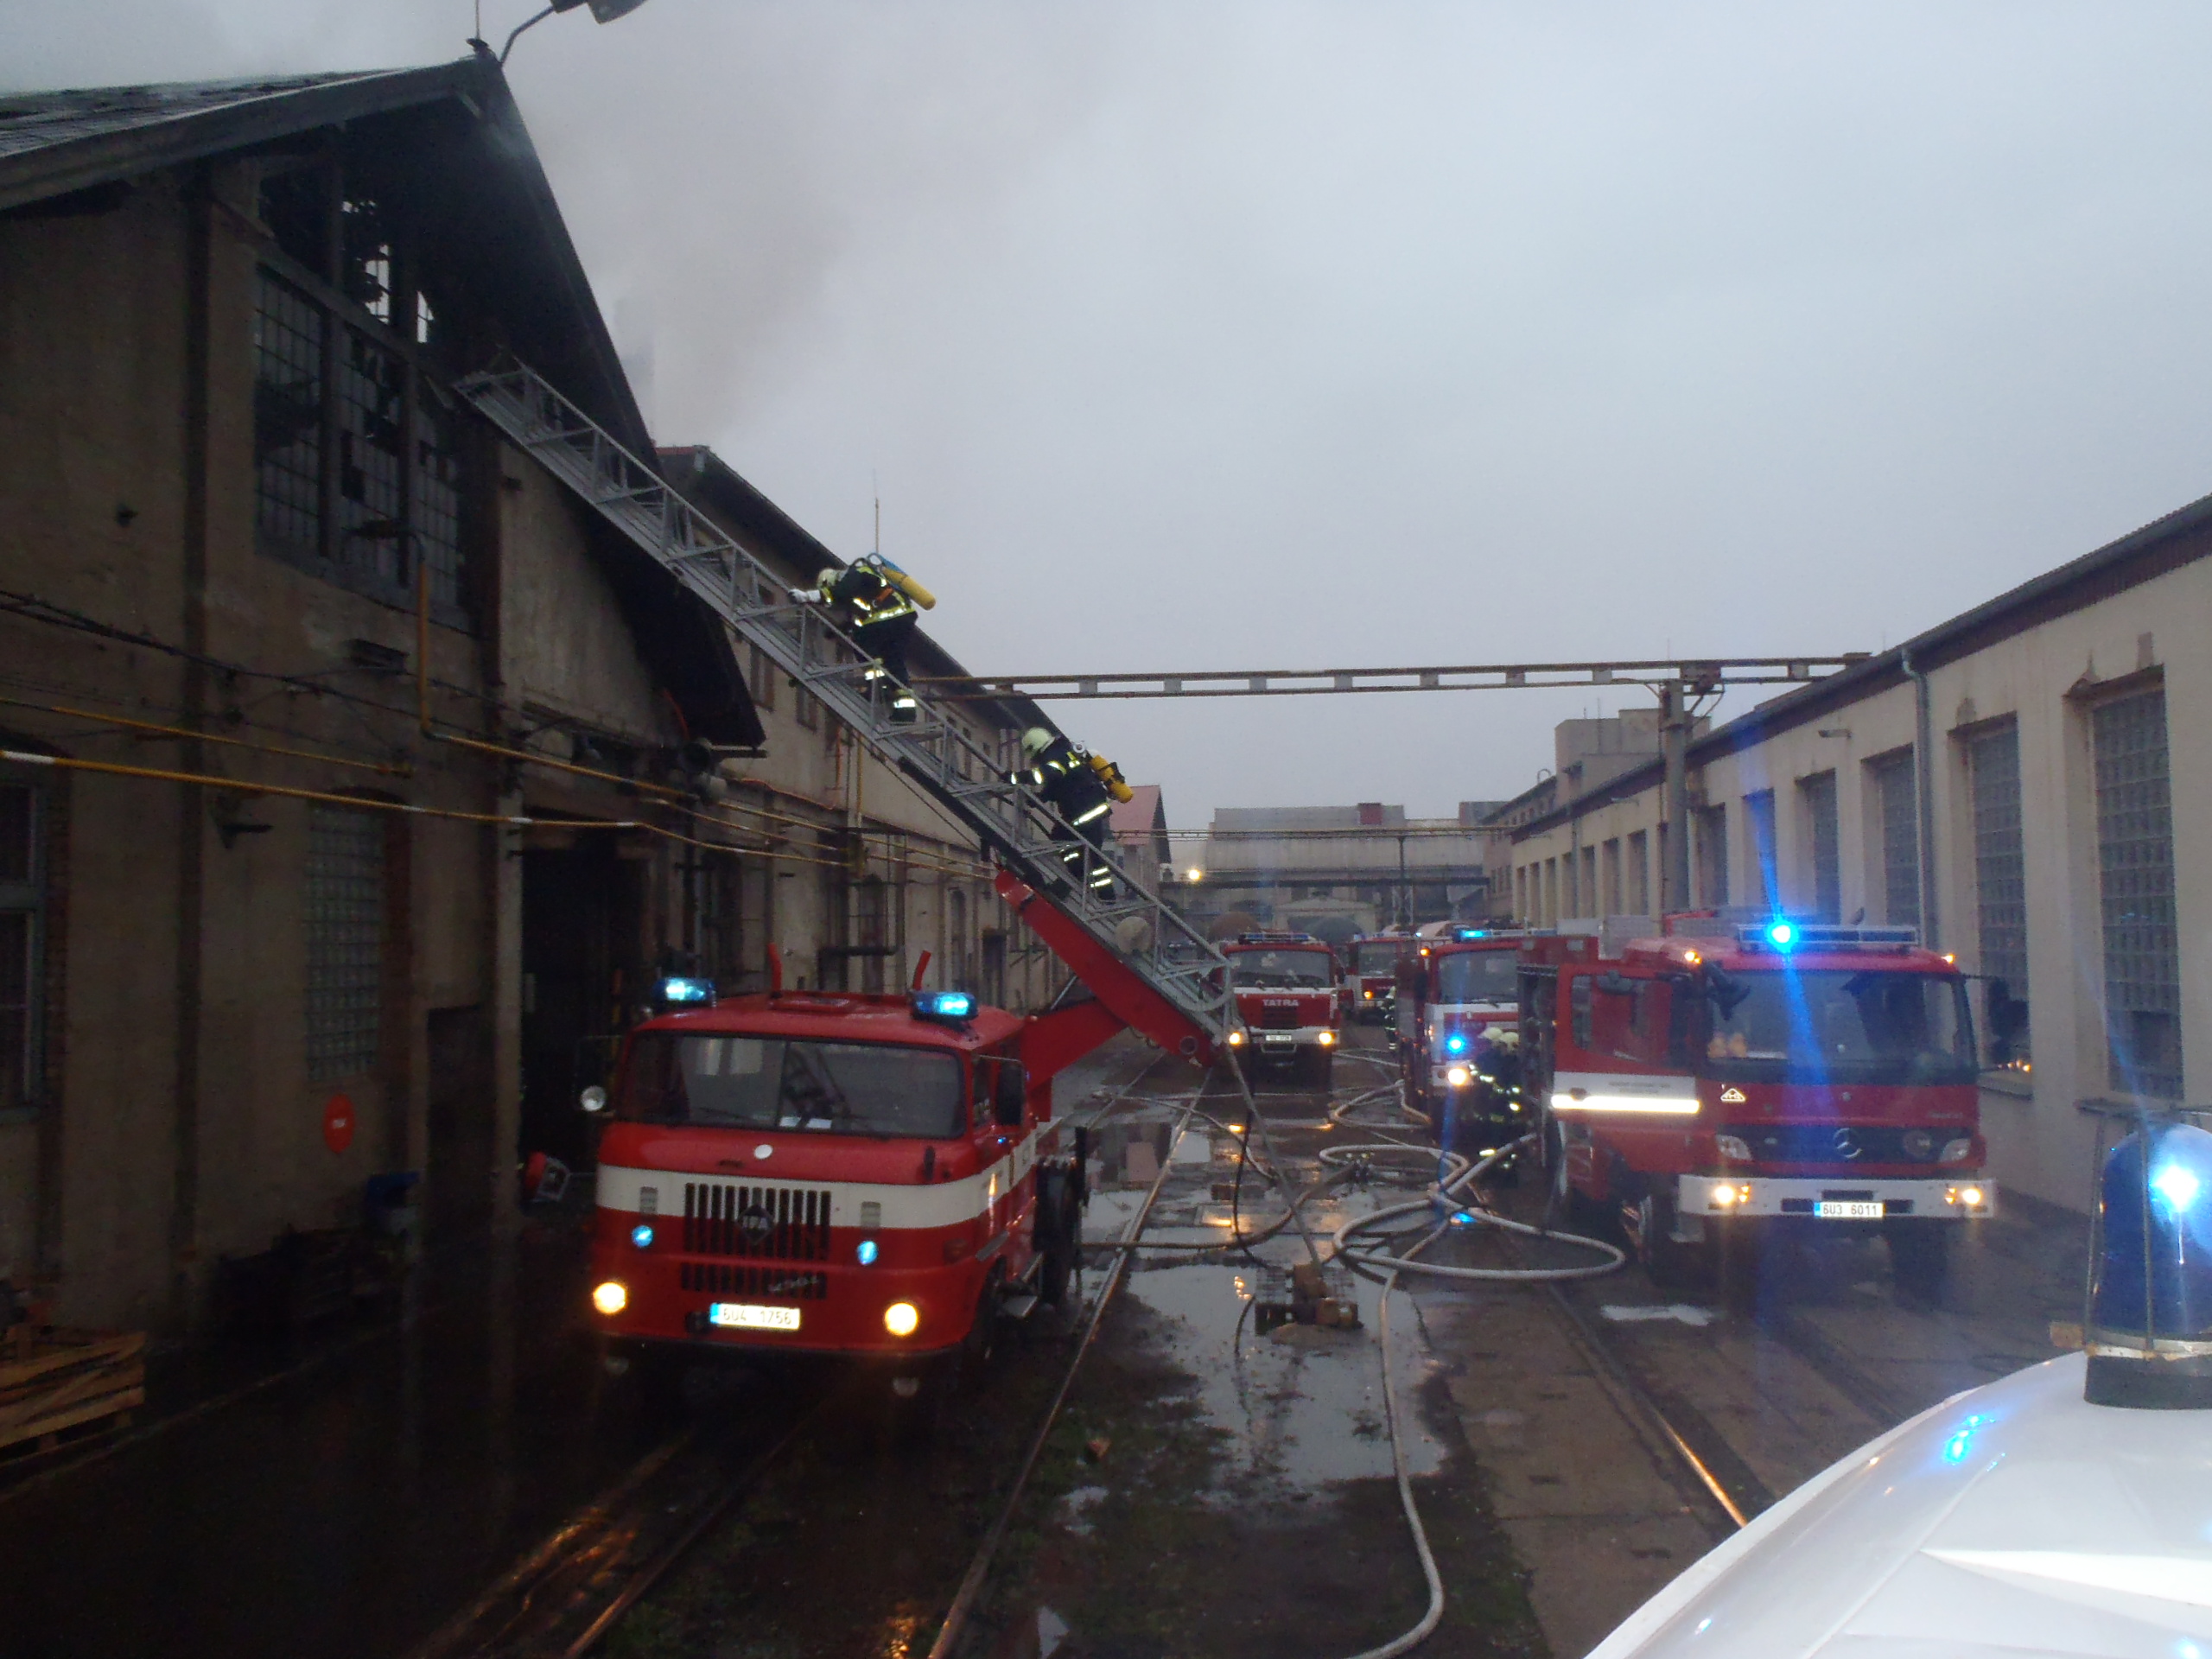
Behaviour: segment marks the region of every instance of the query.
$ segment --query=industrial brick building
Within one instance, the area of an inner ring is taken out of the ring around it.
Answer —
[[[971,847],[806,696],[762,671],[715,618],[454,395],[457,378],[509,356],[530,364],[639,455],[655,452],[522,123],[496,67],[471,60],[421,71],[20,96],[0,106],[0,1278],[48,1287],[65,1321],[188,1330],[205,1317],[220,1258],[264,1250],[281,1230],[346,1224],[377,1172],[423,1171],[433,1244],[510,1213],[518,1154],[587,1154],[574,1101],[670,967],[759,988],[774,942],[794,977],[818,986],[897,987],[930,952],[929,976],[1020,1006],[1057,988],[1045,957],[1014,938]],[[838,560],[708,451],[668,451],[670,479],[758,556],[800,583]],[[1004,753],[1039,712],[1016,702],[967,705],[975,736]],[[921,672],[961,671],[924,644]]]

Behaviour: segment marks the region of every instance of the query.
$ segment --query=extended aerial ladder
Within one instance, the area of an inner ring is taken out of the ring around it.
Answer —
[[[1053,840],[1054,815],[1036,793],[1014,782],[963,727],[937,707],[926,685],[915,688],[920,706],[912,724],[892,722],[889,681],[867,677],[869,659],[818,606],[797,602],[777,577],[553,386],[527,366],[513,363],[463,378],[455,389],[501,431],[547,468],[799,686],[825,704],[880,761],[895,767],[969,832],[1000,868],[996,888],[1114,1016],[1166,1050],[1210,1064],[1230,1017],[1224,959],[1183,918],[1087,841]],[[1103,865],[1114,870],[1112,887],[1094,891],[1090,879]]]

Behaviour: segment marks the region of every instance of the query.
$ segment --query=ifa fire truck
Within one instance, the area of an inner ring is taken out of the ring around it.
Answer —
[[[1351,1017],[1362,1024],[1388,1024],[1391,1021],[1400,963],[1415,950],[1415,941],[1407,935],[1386,934],[1358,937],[1350,943],[1343,997]]]
[[[1240,1055],[1287,1071],[1317,1087],[1329,1086],[1334,1054],[1341,1036],[1340,977],[1333,950],[1313,935],[1293,932],[1252,932],[1219,947],[1227,962],[1236,1015],[1226,1041]]]
[[[1618,1218],[1649,1271],[1662,1284],[1719,1271],[1738,1286],[1770,1234],[1878,1233],[1887,1242],[1894,1278],[1909,1294],[1932,1299],[1943,1283],[1948,1246],[1961,1223],[1995,1213],[1996,1189],[1982,1174],[1976,1056],[1965,981],[1951,959],[1920,948],[1912,929],[1820,926],[1781,919],[1726,928],[1713,918],[1670,918],[1666,935],[1628,942],[1609,957],[1595,935],[1531,939],[1523,950],[1520,988],[1523,1088],[1543,1105],[1544,1147],[1555,1203],[1586,1218]]]
[[[1479,1157],[1522,1137],[1532,1120],[1521,1090],[1518,1049],[1520,955],[1528,931],[1454,925],[1418,940],[1398,967],[1394,1009],[1402,1081],[1406,1102],[1429,1118],[1445,1147]]]
[[[770,992],[721,999],[704,982],[682,982],[672,1010],[641,1023],[626,1037],[611,1090],[586,1090],[582,1105],[601,1117],[591,1300],[611,1370],[724,1350],[769,1355],[832,1355],[880,1363],[901,1399],[951,1382],[988,1352],[999,1323],[1061,1299],[1076,1261],[1084,1193],[1082,1151],[1052,1121],[1052,1078],[1124,1027],[1204,1064],[1212,1054],[1195,1029],[1096,943],[1012,876],[1001,875],[998,890],[1096,993],[1096,999],[1024,1017],[982,1005],[963,990],[891,995],[783,989],[775,957]]]

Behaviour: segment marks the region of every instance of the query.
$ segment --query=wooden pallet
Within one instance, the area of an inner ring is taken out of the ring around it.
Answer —
[[[0,1452],[29,1444],[42,1449],[54,1445],[64,1432],[85,1427],[111,1418],[121,1420],[144,1402],[144,1334],[18,1326],[0,1336]]]

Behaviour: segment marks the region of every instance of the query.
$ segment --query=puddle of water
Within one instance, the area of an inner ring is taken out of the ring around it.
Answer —
[[[1225,1479],[1259,1479],[1271,1494],[1314,1493],[1336,1482],[1389,1477],[1392,1469],[1376,1337],[1378,1287],[1346,1273],[1331,1273],[1330,1294],[1355,1302],[1363,1325],[1349,1332],[1287,1324],[1264,1338],[1256,1336],[1244,1304],[1253,1298],[1287,1299],[1287,1267],[1303,1255],[1301,1245],[1278,1240],[1262,1249],[1265,1273],[1241,1255],[1232,1261],[1143,1256],[1125,1292],[1161,1319],[1167,1346],[1180,1367],[1198,1381],[1198,1402],[1209,1424],[1229,1435]],[[1441,1468],[1445,1450],[1420,1421],[1411,1394],[1427,1364],[1409,1304],[1402,1303],[1391,1330],[1409,1466],[1417,1476]],[[1311,1210],[1319,1233],[1324,1205]]]

